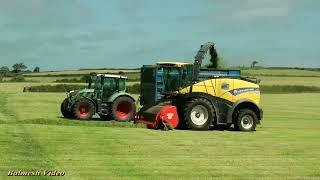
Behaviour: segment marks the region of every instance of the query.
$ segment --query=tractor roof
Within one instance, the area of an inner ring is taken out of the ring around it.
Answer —
[[[125,76],[110,74],[97,74],[97,76],[101,76],[113,78],[118,78],[127,79],[127,77]]]
[[[193,65],[191,63],[179,62],[159,62],[156,64],[160,66],[173,67],[182,67],[188,65]]]

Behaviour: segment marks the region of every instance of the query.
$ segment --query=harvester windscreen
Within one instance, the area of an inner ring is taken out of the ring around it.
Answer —
[[[192,81],[192,79],[193,71],[192,66],[185,66],[183,67],[174,67],[164,68],[164,72],[163,77],[164,78],[165,90],[166,92],[170,92],[178,90],[180,88],[182,88],[190,85]]]
[[[180,77],[181,75],[180,68],[165,68],[164,71],[163,77],[165,86],[165,90],[168,92],[177,90],[179,88],[180,84]]]

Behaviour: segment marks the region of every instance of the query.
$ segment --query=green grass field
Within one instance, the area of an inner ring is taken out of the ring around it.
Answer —
[[[105,122],[97,119],[89,121],[66,120],[62,118],[59,110],[61,102],[66,95],[62,93],[22,93],[22,87],[35,83],[0,83],[0,179],[5,178],[9,170],[52,170],[65,171],[65,179],[111,179],[115,178],[136,179],[160,179],[177,178],[186,179],[220,177],[241,179],[256,178],[299,179],[308,178],[320,178],[320,117],[319,104],[320,94],[262,94],[262,101],[265,117],[256,132],[244,133],[232,131],[210,131],[202,132],[177,130],[171,131],[150,130],[127,123]]]
[[[287,77],[285,76],[303,77],[320,77],[320,71],[301,70],[293,69],[267,69],[261,68],[263,69],[251,69],[241,70],[242,74],[246,75],[261,76],[280,76]]]
[[[263,76],[257,76],[257,78],[261,80],[260,85],[292,85],[309,86],[315,86],[320,87],[320,77],[281,77]]]

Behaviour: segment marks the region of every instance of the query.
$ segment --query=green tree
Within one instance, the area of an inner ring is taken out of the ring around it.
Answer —
[[[258,63],[258,61],[253,61],[251,64],[251,68],[255,68]]]
[[[13,70],[14,73],[18,73],[22,71],[23,70],[27,69],[27,66],[23,63],[17,63],[12,66]]]
[[[11,70],[6,66],[2,66],[0,69],[0,73],[1,75],[6,76],[6,74]]]
[[[36,68],[32,71],[36,73],[40,72],[40,68],[37,66],[38,67],[34,67]]]

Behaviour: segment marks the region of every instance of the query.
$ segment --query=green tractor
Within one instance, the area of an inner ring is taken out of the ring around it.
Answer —
[[[74,118],[78,119],[83,120],[91,119],[96,112],[102,120],[109,120],[113,119],[117,121],[129,121],[133,119],[136,111],[135,100],[131,95],[127,93],[126,82],[127,77],[119,75],[105,74],[98,74],[89,78],[89,83],[87,88],[80,90],[73,90],[68,93],[68,97],[62,102],[61,107],[61,111],[62,115],[66,118]]]

